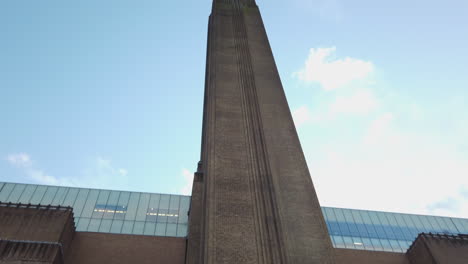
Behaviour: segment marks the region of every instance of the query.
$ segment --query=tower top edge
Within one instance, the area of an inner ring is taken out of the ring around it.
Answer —
[[[236,8],[253,7],[257,7],[256,1],[254,0],[213,0],[213,8],[218,7],[227,7]]]

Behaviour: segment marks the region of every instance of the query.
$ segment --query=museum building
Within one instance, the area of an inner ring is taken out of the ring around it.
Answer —
[[[207,52],[201,150],[200,160],[195,173],[191,196],[37,185],[0,182],[0,263],[59,264],[129,263],[194,264],[356,264],[368,263],[391,264],[468,264],[468,219],[324,207],[320,206],[276,66],[260,12],[255,0],[214,0],[208,24]]]

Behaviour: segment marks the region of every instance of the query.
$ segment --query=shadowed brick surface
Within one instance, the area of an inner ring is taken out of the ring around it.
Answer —
[[[53,264],[63,263],[63,258],[68,252],[75,231],[73,217],[72,209],[62,207],[0,203],[0,263],[55,263]]]
[[[186,242],[185,238],[163,237],[133,235],[111,234],[80,232],[76,232],[72,245],[71,250],[66,259],[66,264],[101,264],[105,263],[114,264],[129,264],[133,263],[144,264],[184,264]]]
[[[468,235],[459,235],[455,236],[447,235],[442,235],[426,234],[420,234],[408,251],[407,254],[412,264],[464,264],[468,263]]]
[[[410,264],[405,254],[401,253],[382,252],[376,251],[355,250],[349,249],[334,249],[335,253],[336,260],[336,264]]]

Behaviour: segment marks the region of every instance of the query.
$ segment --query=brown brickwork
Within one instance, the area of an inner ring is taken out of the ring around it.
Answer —
[[[186,239],[182,238],[135,235],[112,234],[100,233],[77,232],[73,241],[71,250],[66,259],[66,264],[131,264],[135,263],[142,264],[183,264],[185,259]]]
[[[347,249],[334,249],[335,253],[336,260],[336,264],[410,264],[405,254],[403,253],[382,252],[376,251],[357,250]]]
[[[407,254],[412,264],[468,264],[468,235],[460,235],[456,236],[428,234],[422,233],[424,234],[420,234],[408,251]]]
[[[72,209],[63,207],[0,203],[0,263],[12,263],[15,261],[20,261],[30,263],[37,261],[44,263],[63,263],[64,255],[68,252],[75,230]]]
[[[39,263],[46,264],[44,263],[57,264],[63,264],[63,257],[61,249],[61,245],[57,243],[40,243],[29,241],[30,242],[20,241],[12,241],[0,240],[0,263],[5,264],[10,264],[29,263],[27,264]]]
[[[333,263],[331,242],[294,125],[259,10],[254,0],[214,0],[209,22],[204,110],[201,154],[203,181],[202,186],[194,188],[194,203],[201,195],[201,206],[194,206],[191,213],[202,215],[199,222],[190,223],[190,233],[197,234],[200,230],[200,243],[192,243],[190,234],[187,263],[214,264],[272,264],[299,263],[324,264]],[[199,253],[194,253],[199,246]]]
[[[202,166],[201,161],[198,165],[197,173],[195,173],[192,191],[191,204],[189,214],[189,219],[190,227],[188,231],[188,240],[186,258],[187,261],[186,264],[197,264],[200,257],[201,250],[200,246],[201,226],[201,216],[203,181],[203,174],[201,171]]]

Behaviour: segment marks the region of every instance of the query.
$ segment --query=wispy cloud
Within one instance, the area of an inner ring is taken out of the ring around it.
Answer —
[[[461,201],[457,199],[452,197],[449,197],[442,200],[438,201],[432,203],[427,206],[427,210],[432,214],[436,214],[440,215],[440,214],[444,215],[449,214],[456,214],[460,213]]]
[[[71,186],[103,188],[108,188],[125,189],[128,184],[128,170],[114,165],[111,159],[100,156],[94,158],[92,164],[79,175],[71,176],[65,175],[58,177],[52,176],[39,166],[38,162],[34,161],[28,153],[14,153],[7,156],[5,159],[8,163],[22,171],[30,180],[36,183],[48,185]]]
[[[84,170],[82,178],[87,180],[87,185],[92,186],[96,188],[113,189],[111,188],[120,189],[126,189],[130,181],[129,176],[129,171],[125,168],[118,166],[113,162],[111,158],[106,157],[102,156],[98,156],[93,158],[90,165]]]
[[[63,185],[74,186],[73,182],[66,179],[57,178],[48,174],[41,169],[37,168],[34,163],[29,154],[25,153],[13,153],[15,154],[10,154],[6,157],[6,161],[12,165],[22,170],[29,178],[35,182],[40,184],[53,185]]]
[[[294,122],[296,127],[300,127],[301,126],[310,120],[311,118],[309,110],[307,106],[301,106],[293,111],[292,114]]]
[[[7,161],[12,165],[16,166],[17,167],[29,167],[33,164],[29,155],[25,153],[17,153],[15,154],[10,154],[6,157],[6,161]]]
[[[118,171],[120,175],[125,176],[129,173],[128,172],[126,169],[121,168],[119,169],[118,170]]]
[[[330,48],[314,48],[310,49],[309,55],[303,68],[293,75],[296,76],[301,80],[305,82],[315,82],[320,84],[323,89],[328,90],[334,90],[344,86],[354,81],[365,80],[374,70],[374,66],[372,62],[349,57],[347,57],[340,59],[336,59],[335,54],[336,50],[335,46]]]
[[[182,176],[184,179],[184,185],[181,189],[181,193],[184,195],[191,195],[193,184],[193,173],[189,171],[190,170],[184,168],[182,171]]]

